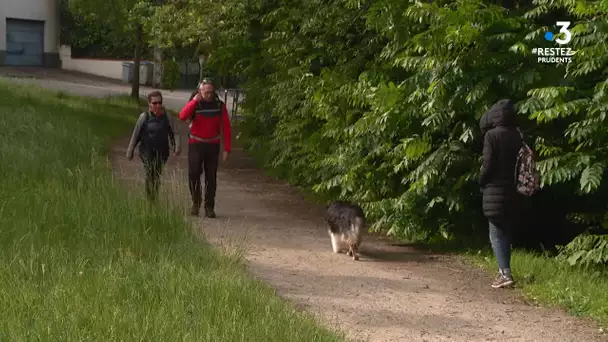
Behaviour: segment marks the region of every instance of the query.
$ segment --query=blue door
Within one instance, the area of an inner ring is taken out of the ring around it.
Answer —
[[[14,66],[43,66],[44,58],[44,21],[36,21],[12,19],[6,18],[6,37],[7,49],[4,64]]]

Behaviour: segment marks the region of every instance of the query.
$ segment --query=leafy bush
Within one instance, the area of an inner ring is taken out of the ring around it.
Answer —
[[[561,250],[560,259],[573,266],[576,265],[581,265],[586,267],[593,266],[604,266],[608,264],[608,235],[603,235],[583,234],[576,237],[574,240],[564,247],[560,248]]]

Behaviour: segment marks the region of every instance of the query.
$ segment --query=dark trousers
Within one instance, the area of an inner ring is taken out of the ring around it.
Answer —
[[[140,156],[144,165],[146,178],[145,179],[145,188],[148,199],[152,200],[156,200],[157,198],[160,182],[160,180],[164,166],[168,159],[169,154],[168,151],[148,151],[140,150]]]
[[[202,198],[201,179],[201,175],[204,171],[205,189],[205,193],[204,202],[205,208],[214,209],[217,184],[217,171],[219,160],[220,145],[216,143],[209,143],[197,142],[189,145],[188,158],[189,172],[189,188],[192,199],[194,205],[200,207]]]

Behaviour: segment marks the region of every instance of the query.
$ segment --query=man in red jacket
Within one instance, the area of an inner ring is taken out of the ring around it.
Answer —
[[[212,218],[217,217],[214,211],[215,203],[217,170],[219,161],[220,143],[222,136],[224,149],[222,158],[225,162],[231,149],[231,132],[230,119],[225,105],[216,95],[214,86],[211,80],[205,79],[199,85],[198,92],[183,108],[179,114],[179,119],[185,121],[192,118],[190,127],[188,159],[189,169],[189,188],[193,202],[190,214],[198,216],[202,200],[201,175],[204,170],[205,184],[205,192],[204,203],[206,216]]]

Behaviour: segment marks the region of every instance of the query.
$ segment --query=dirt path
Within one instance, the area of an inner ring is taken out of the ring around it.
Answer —
[[[590,322],[568,316],[562,312],[528,305],[507,290],[494,290],[489,287],[492,278],[483,272],[464,265],[453,258],[426,254],[379,239],[364,240],[360,262],[354,262],[343,254],[333,255],[323,219],[324,208],[307,202],[287,185],[264,176],[241,150],[235,150],[228,162],[220,166],[218,176],[217,219],[193,218],[193,222],[218,246],[237,243],[246,247],[246,258],[253,273],[276,288],[279,295],[312,312],[328,325],[346,331],[351,338],[369,341],[597,341],[604,340]],[[169,198],[182,206],[186,215],[189,203],[187,184],[187,146],[180,157],[172,159],[165,171],[163,185]],[[141,191],[143,170],[139,158],[129,162],[123,157],[128,142],[126,137],[114,145],[112,157],[116,175]]]

